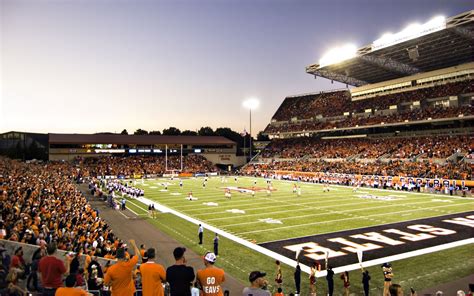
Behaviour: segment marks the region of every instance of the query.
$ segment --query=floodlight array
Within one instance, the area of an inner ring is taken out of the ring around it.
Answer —
[[[338,63],[352,58],[356,56],[357,54],[357,48],[355,45],[351,44],[347,44],[342,46],[334,48],[325,53],[321,59],[319,61],[319,66],[322,67],[329,65]]]

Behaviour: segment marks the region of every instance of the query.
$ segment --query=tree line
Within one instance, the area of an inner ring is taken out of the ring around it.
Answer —
[[[217,128],[215,130],[208,126],[205,127],[202,127],[196,131],[188,130],[181,131],[181,130],[175,127],[171,127],[163,129],[163,131],[149,131],[142,129],[137,129],[132,135],[158,135],[191,136],[221,136],[226,138],[237,143],[237,151],[239,155],[243,153],[243,148],[248,148],[250,139],[250,134],[242,132],[242,133],[237,132],[227,127],[223,127]],[[252,141],[269,141],[268,136],[264,135],[262,130],[257,135],[256,139],[252,137]],[[128,135],[128,132],[125,128],[120,134]]]
[[[243,140],[245,136],[248,138],[251,136],[247,133],[239,133],[229,128],[225,127],[218,128],[215,130],[208,126],[202,127],[197,131],[187,130],[182,131],[176,127],[172,127],[166,128],[161,131],[157,130],[149,131],[142,129],[137,129],[132,135],[172,135],[195,136],[222,136],[234,141]],[[264,135],[262,130],[257,134],[257,141],[269,141],[268,136]],[[125,129],[120,133],[123,135],[129,135],[128,131]],[[254,138],[251,140],[255,140]]]

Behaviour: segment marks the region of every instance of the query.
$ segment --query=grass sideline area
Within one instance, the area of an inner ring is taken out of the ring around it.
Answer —
[[[425,217],[429,217],[465,211],[472,208],[473,203],[472,199],[458,199],[442,195],[416,194],[375,190],[362,188],[356,193],[350,188],[332,186],[330,192],[323,192],[321,184],[300,183],[302,192],[299,198],[292,192],[293,182],[273,181],[274,190],[270,197],[265,190],[256,192],[253,198],[250,193],[240,193],[232,190],[232,199],[224,198],[224,187],[235,187],[248,188],[253,187],[266,188],[266,180],[260,179],[239,177],[236,183],[233,178],[211,177],[203,189],[203,178],[183,179],[183,189],[179,185],[179,180],[162,179],[137,181],[135,187],[145,188],[145,196],[162,204],[248,240],[262,242],[376,225]],[[473,244],[393,262],[395,284],[401,282],[406,289],[413,286],[417,291],[474,273]],[[268,273],[267,278],[274,289],[275,265],[273,259],[221,237],[219,246],[220,254],[217,265],[246,284],[249,272],[253,270],[262,270]],[[157,218],[148,221],[199,254],[212,249],[213,232],[205,231],[204,246],[197,245],[197,226],[170,214],[158,214]],[[368,269],[372,277],[371,284],[374,293],[380,294],[383,281],[381,267],[375,266]],[[284,292],[294,292],[293,268],[283,265]],[[140,215],[146,215],[147,210],[145,205],[130,199],[126,207]],[[351,291],[362,291],[360,271],[351,272]],[[302,273],[302,295],[308,295],[308,276]],[[318,292],[326,292],[326,282],[324,278],[319,278],[316,286]],[[361,195],[373,195],[392,198],[392,200],[377,200],[361,197]],[[335,275],[335,292],[342,291],[342,281]],[[279,219],[283,224],[272,224],[260,221],[268,218]],[[325,222],[313,227],[306,225],[316,219]],[[191,190],[197,201],[185,200]],[[226,211],[235,209],[246,212],[236,214]],[[349,219],[340,221],[341,215]]]

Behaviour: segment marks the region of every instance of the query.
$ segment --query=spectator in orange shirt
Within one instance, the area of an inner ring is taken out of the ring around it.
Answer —
[[[76,276],[71,274],[67,276],[65,281],[66,287],[62,287],[57,289],[55,295],[56,296],[78,296],[93,295],[88,293],[84,290],[78,288],[74,288],[76,281]]]
[[[153,261],[156,253],[154,248],[149,248],[146,252],[148,257],[148,261],[140,266],[140,271],[142,279],[142,292],[143,296],[163,296],[164,294],[162,283],[166,281],[166,272],[163,266]]]
[[[274,296],[284,296],[283,291],[282,293],[282,289],[280,286],[277,290],[277,293],[274,294]]]
[[[142,258],[145,257],[146,248],[144,244],[141,244],[140,247],[140,254]]]
[[[207,268],[197,271],[197,280],[203,292],[202,295],[205,296],[223,296],[222,288],[220,285],[225,281],[224,270],[221,269],[214,266],[216,259],[217,259],[215,253],[207,252],[203,259],[206,267]]]
[[[117,249],[117,256],[118,262],[115,264],[109,267],[105,276],[104,284],[111,287],[112,296],[133,296],[135,292],[135,287],[133,279],[133,270],[138,262],[138,259],[140,252],[134,240],[130,240],[130,243],[134,250],[135,255],[128,259],[126,258],[125,249],[121,248]]]

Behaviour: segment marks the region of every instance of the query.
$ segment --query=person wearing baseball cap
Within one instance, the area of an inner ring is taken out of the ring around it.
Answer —
[[[249,276],[249,280],[252,286],[244,288],[242,295],[243,296],[271,296],[271,293],[265,289],[268,283],[268,281],[264,278],[267,274],[259,271],[252,271]]]
[[[225,274],[223,270],[214,266],[217,258],[215,254],[211,252],[207,252],[203,258],[205,268],[197,271],[197,281],[202,289],[203,293],[201,294],[204,296],[223,296],[223,293],[221,285],[225,280]]]

